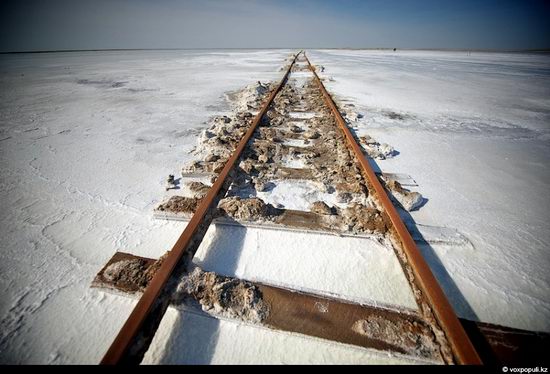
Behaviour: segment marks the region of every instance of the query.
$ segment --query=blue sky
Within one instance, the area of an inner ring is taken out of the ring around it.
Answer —
[[[258,48],[267,47],[312,48],[316,47],[391,48],[510,49],[550,49],[550,0],[417,0],[386,1],[379,0],[128,0],[0,0],[0,51],[131,48]]]

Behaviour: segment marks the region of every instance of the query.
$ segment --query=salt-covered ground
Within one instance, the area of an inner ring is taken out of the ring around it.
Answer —
[[[432,244],[430,248],[424,248],[425,254],[459,314],[468,318],[531,330],[550,331],[550,199],[550,55],[447,52],[314,51],[310,53],[312,61],[325,67],[326,87],[342,99],[350,98],[364,118],[355,124],[358,134],[367,133],[379,141],[391,144],[399,153],[398,157],[376,162],[381,171],[408,174],[419,184],[418,190],[428,201],[422,209],[411,214],[417,224],[455,228],[472,242],[472,246],[449,246]]]
[[[97,363],[129,313],[135,301],[89,289],[92,278],[117,250],[157,258],[172,246],[185,224],[153,220],[152,209],[163,198],[165,177],[183,166],[208,118],[230,110],[222,95],[256,81],[279,80],[279,69],[290,51],[143,51],[0,55],[0,200],[0,232],[2,236],[0,274],[0,363]],[[417,224],[453,228],[469,239],[472,245],[431,245],[422,249],[460,315],[521,328],[550,331],[550,270],[548,208],[548,162],[550,142],[550,58],[542,55],[423,52],[313,51],[308,54],[314,63],[325,65],[329,89],[354,103],[365,118],[354,124],[359,134],[367,133],[397,149],[397,158],[376,162],[383,171],[412,175],[428,202],[411,216]],[[405,306],[411,303],[409,295],[380,282],[387,274],[395,286],[402,282],[393,253],[370,243],[359,246],[352,237],[340,240],[336,250],[337,238],[293,233],[280,240],[277,233],[217,227],[211,230],[196,260],[205,270],[347,297],[354,300],[373,299],[383,303],[398,299]],[[145,362],[192,362],[351,363],[404,362],[399,358],[310,338],[169,310]],[[373,264],[383,263],[389,273],[381,274]]]
[[[222,94],[254,81],[276,79],[287,52],[187,52],[116,52],[10,55],[0,56],[0,144],[1,176],[0,197],[2,204],[0,215],[1,244],[0,299],[0,361],[16,363],[97,363],[102,356],[131,309],[132,301],[118,297],[106,296],[88,288],[94,275],[118,249],[157,258],[172,246],[182,229],[182,224],[157,221],[152,218],[152,209],[161,198],[165,176],[180,169],[209,117],[228,109]]]

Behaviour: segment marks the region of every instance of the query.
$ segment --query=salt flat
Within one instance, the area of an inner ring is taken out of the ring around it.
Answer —
[[[135,51],[0,55],[0,233],[4,239],[0,245],[0,363],[98,363],[131,309],[134,301],[88,288],[95,274],[117,250],[157,258],[172,246],[186,223],[154,221],[151,211],[163,196],[164,179],[183,165],[210,117],[230,110],[223,95],[256,81],[279,80],[279,69],[290,51]],[[550,332],[550,226],[548,216],[550,125],[550,57],[545,55],[406,51],[337,51],[308,51],[313,63],[325,65],[326,86],[342,100],[350,100],[365,117],[353,125],[358,134],[367,133],[393,146],[400,154],[395,158],[376,162],[383,171],[412,175],[428,202],[410,217],[418,224],[454,228],[469,239],[471,246],[431,244],[422,249],[460,316],[522,328]],[[308,338],[276,333],[227,321],[213,323],[208,317],[169,311],[147,357],[146,362],[191,362],[190,354],[200,362],[317,362],[393,362],[399,358]],[[208,258],[202,250],[198,259],[214,270],[287,284],[274,273],[262,275],[253,263],[270,257],[264,249],[258,257],[247,246],[230,270],[219,242],[208,237],[222,255]],[[332,282],[323,273],[307,272],[298,266],[293,273],[292,283],[320,287]],[[243,244],[257,246],[258,230],[251,230]],[[354,298],[363,299],[359,287],[342,289]],[[289,356],[288,345],[300,344],[305,348]],[[181,351],[167,346],[172,341],[185,342]],[[186,344],[195,341],[205,342],[205,350]],[[257,356],[251,357],[249,348],[260,345]],[[357,251],[349,260],[370,257]],[[334,265],[347,265],[345,258]]]
[[[435,245],[424,249],[448,296],[461,316],[524,329],[550,331],[550,227],[548,223],[550,178],[550,55],[522,54],[406,51],[389,52],[369,51],[314,51],[310,58],[326,67],[326,76],[336,77],[334,82],[327,82],[328,88],[343,99],[353,97],[357,110],[366,117],[356,125],[356,132],[373,135],[377,140],[391,144],[401,154],[394,158],[376,162],[383,172],[410,174],[419,185],[417,189],[429,200],[425,207],[411,214],[416,223],[456,228],[472,242],[472,248]]]

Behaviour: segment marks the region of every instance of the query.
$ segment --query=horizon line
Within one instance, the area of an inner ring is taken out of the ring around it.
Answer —
[[[550,53],[550,48],[509,49],[489,49],[477,48],[473,49],[461,48],[404,48],[382,47],[314,47],[310,48],[274,47],[259,48],[253,47],[216,47],[212,48],[200,47],[195,48],[103,48],[81,49],[63,49],[41,50],[5,51],[0,51],[0,54],[31,54],[54,53],[89,52],[129,51],[167,51],[200,50],[292,50],[296,49],[311,50],[387,50],[391,51],[395,50],[416,51],[438,51],[461,52],[492,52],[501,53],[505,52],[510,53]]]

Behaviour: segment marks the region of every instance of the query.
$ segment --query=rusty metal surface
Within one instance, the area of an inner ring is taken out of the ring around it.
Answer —
[[[417,359],[429,362],[443,364],[439,350],[439,346],[430,328],[418,314],[349,303],[341,300],[332,299],[270,286],[257,285],[263,296],[263,300],[270,304],[270,312],[263,324],[271,328],[284,331],[297,333],[346,344],[401,354]]]
[[[491,324],[460,319],[461,322],[485,365],[496,367],[500,369],[504,366],[521,367],[550,366],[550,357],[548,354],[548,347],[550,347],[550,334],[542,332],[536,332],[517,329]]]
[[[399,310],[362,305],[336,299],[251,282],[247,282],[259,290],[259,294],[268,311],[264,319],[253,323],[276,330],[302,334],[331,341],[400,354],[429,363],[443,363],[437,344],[430,328],[416,312],[411,310]],[[139,294],[141,276],[135,272],[131,263],[137,261],[145,261],[140,273],[145,274],[155,261],[124,253],[118,252],[96,276],[94,287],[112,291],[116,291],[135,296],[137,289]],[[200,307],[200,300],[195,298],[195,303],[180,303],[184,298],[178,297],[173,307],[195,310]],[[104,275],[108,266],[117,266],[121,274],[125,274],[123,282]]]
[[[105,288],[130,294],[137,294],[142,291],[141,287],[136,278],[124,279],[116,279],[106,274],[112,265],[119,264],[125,261],[134,263],[138,262],[139,266],[143,272],[147,271],[156,261],[153,259],[137,256],[122,252],[116,252],[103,268],[101,269],[92,282],[91,287],[94,288]]]
[[[318,85],[339,126],[345,135],[348,143],[360,164],[363,171],[367,177],[386,213],[389,217],[404,250],[407,260],[413,271],[419,286],[435,315],[440,326],[444,332],[453,352],[456,362],[462,364],[482,364],[481,360],[469,338],[459,321],[453,309],[415,243],[384,188],[379,181],[359,145],[347,125],[331,96],[326,89],[308,58],[306,57],[308,63]]]
[[[219,194],[230,173],[240,157],[242,152],[266,113],[273,100],[284,85],[299,54],[295,57],[277,88],[272,92],[234,152],[219,175],[216,181],[198,207],[196,212],[175,244],[155,276],[152,280],[103,358],[101,364],[138,363],[141,359],[137,351],[138,345],[143,344],[142,330],[147,319],[154,310],[162,315],[154,322],[158,325],[167,305],[159,305],[158,299],[178,264],[193,241],[199,241],[203,239],[195,237],[204,223],[203,221],[217,200]],[[143,347],[139,347],[139,351],[143,351]]]
[[[282,330],[358,346],[410,355],[411,349],[410,340],[396,341],[394,337],[388,335],[389,330],[383,329],[382,334],[365,334],[353,328],[357,321],[366,320],[378,326],[408,326],[411,322],[421,329],[426,326],[421,317],[414,312],[354,304],[344,301],[301,292],[297,293],[287,289],[251,283],[261,290],[263,299],[270,305],[270,314],[261,324],[277,330]],[[459,319],[470,339],[486,365],[497,367],[507,366],[520,367],[531,365],[545,366],[550,362],[545,350],[550,345],[550,334],[516,329],[492,324]],[[140,293],[140,284],[135,282],[136,277],[122,282],[104,276],[104,272],[110,265],[125,261],[145,261],[143,271],[147,272],[155,260],[121,252],[117,252],[97,275],[93,287],[134,297]],[[421,358],[431,360],[425,355]],[[433,359],[438,359],[434,354]]]

